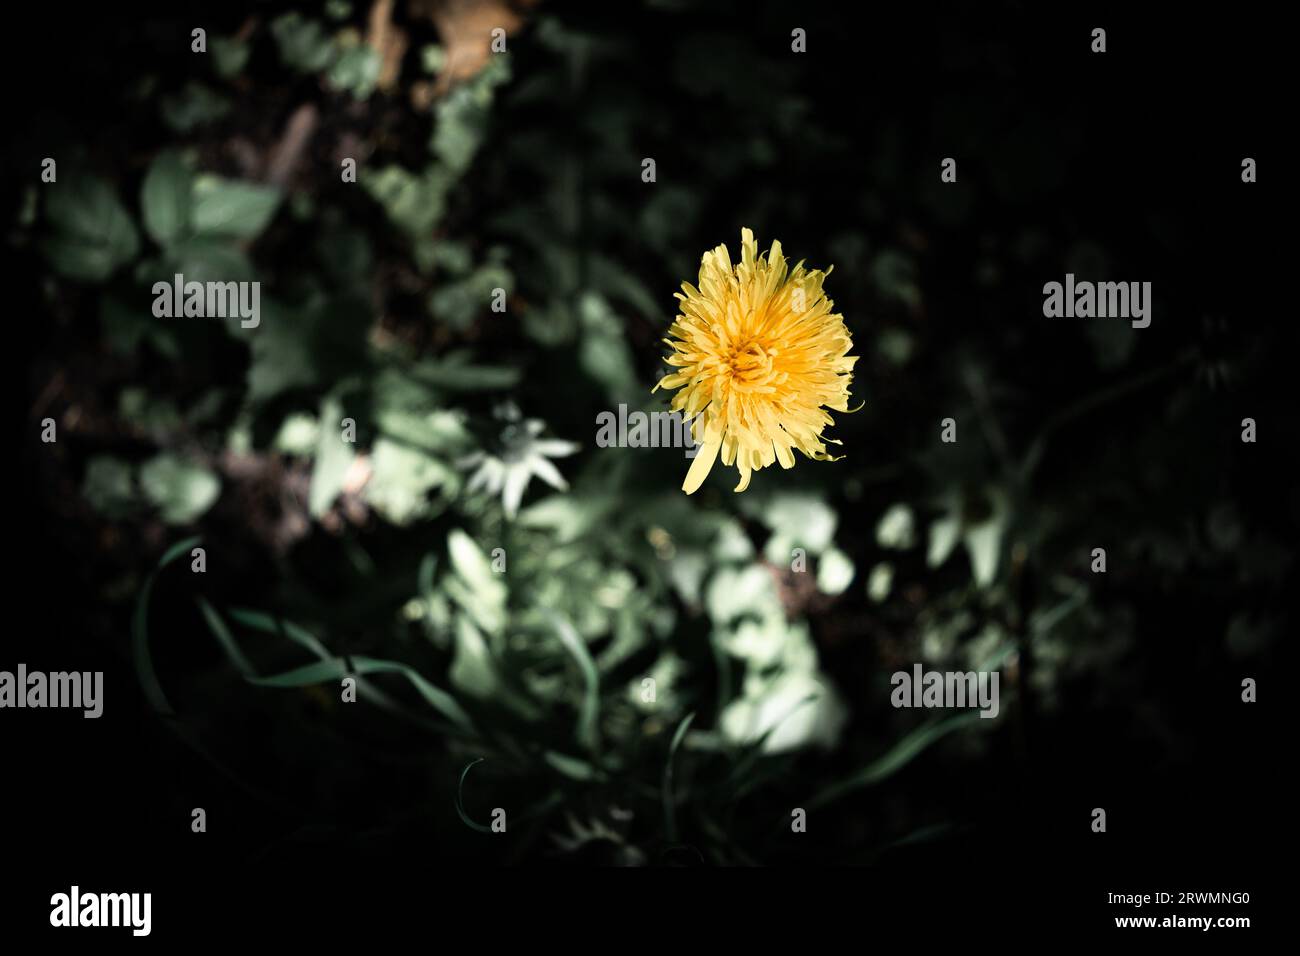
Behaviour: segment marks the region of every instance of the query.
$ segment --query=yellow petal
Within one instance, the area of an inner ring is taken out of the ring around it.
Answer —
[[[683,483],[682,490],[688,495],[693,494],[701,485],[709,473],[717,457],[721,443],[721,439],[715,439],[700,447]]]
[[[738,484],[733,491],[737,493],[745,491],[748,487],[753,473],[752,470],[745,466],[745,464],[742,459],[738,464],[740,468],[740,479]]]

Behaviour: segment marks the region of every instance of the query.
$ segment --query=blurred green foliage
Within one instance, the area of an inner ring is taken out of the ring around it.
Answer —
[[[1016,388],[1027,350],[1012,326],[937,334],[925,313],[942,308],[925,242],[970,222],[970,196],[922,191],[917,208],[890,205],[910,180],[907,130],[883,119],[839,218],[801,197],[786,163],[795,148],[831,168],[852,153],[839,125],[753,35],[696,35],[671,3],[647,8],[684,38],[653,81],[618,69],[635,40],[616,24],[541,6],[505,54],[424,102],[411,94],[449,66],[430,23],[407,22],[413,43],[394,87],[380,91],[381,55],[360,38],[363,16],[338,3],[285,12],[240,35],[211,36],[209,70],[170,87],[141,63],[137,102],[163,125],[146,158],[119,169],[61,169],[28,233],[46,257],[54,299],[73,287],[110,367],[91,396],[113,425],[85,439],[80,494],[102,521],[128,529],[162,525],[203,533],[213,587],[168,576],[158,586],[206,593],[198,611],[227,661],[162,674],[204,700],[245,678],[263,691],[243,704],[297,717],[269,731],[296,769],[329,751],[322,724],[346,734],[337,684],[356,675],[362,703],[435,735],[418,746],[447,748],[427,789],[469,801],[480,780],[511,783],[520,815],[568,853],[596,843],[635,863],[686,839],[711,861],[752,862],[799,799],[828,804],[887,779],[958,729],[967,755],[984,745],[970,722],[922,723],[884,708],[889,671],[915,659],[937,668],[1003,668],[1004,713],[1025,685],[1049,709],[1073,678],[1123,657],[1140,624],[1130,598],[1163,579],[1087,574],[1091,543],[1106,541],[1113,563],[1233,573],[1245,589],[1275,590],[1291,553],[1202,476],[1203,520],[1158,517],[1119,535],[1174,478],[1155,461],[1134,465],[1130,487],[1109,483],[1104,440],[1061,457],[1059,439],[1084,415],[1155,381],[1179,384],[1168,403],[1171,434],[1191,429],[1193,352],[1154,362],[1125,325],[1081,329],[1080,405],[1042,423]],[[661,410],[651,392],[678,281],[693,280],[700,252],[749,226],[787,225],[786,249],[840,266],[828,282],[864,356],[853,391],[868,407],[836,424],[848,460],[763,473],[743,497],[711,484],[690,500],[677,490],[688,463],[677,450],[594,448],[594,413],[617,406]],[[152,317],[149,287],[176,272],[196,281],[261,280],[261,325]],[[972,253],[971,281],[994,291],[1045,261],[1039,227],[1015,220]],[[310,102],[321,117],[291,176],[272,179],[270,158],[290,107]],[[1266,643],[1275,621],[1242,611],[1224,638],[1234,653]],[[705,112],[712,124],[703,143],[674,143]],[[659,155],[659,183],[640,183],[640,159]],[[790,769],[818,748],[828,752],[806,778]],[[959,442],[940,444],[938,421],[957,417]],[[422,791],[410,800],[428,813],[450,812]],[[342,156],[357,159],[357,184],[340,181]],[[200,638],[155,628],[148,644]],[[495,289],[505,290],[507,312],[490,310]],[[754,811],[753,793],[781,794]]]

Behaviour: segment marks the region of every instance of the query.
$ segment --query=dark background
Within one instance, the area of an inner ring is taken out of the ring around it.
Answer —
[[[553,5],[564,18],[603,34],[636,38],[597,68],[598,86],[638,85],[663,106],[645,117],[644,154],[657,157],[659,181],[710,181],[681,245],[686,263],[752,220],[762,247],[776,235],[795,258],[825,261],[825,239],[862,223],[867,189],[884,208],[871,229],[913,249],[923,311],[873,301],[851,262],[836,258],[837,301],[865,351],[875,318],[913,322],[928,358],[920,375],[858,373],[871,411],[839,427],[846,446],[871,460],[931,438],[939,417],[966,412],[947,397],[959,347],[989,360],[1009,401],[999,420],[1017,444],[1081,396],[1081,383],[1101,382],[1076,321],[1041,317],[1041,283],[1064,280],[1066,252],[1082,236],[1104,248],[1108,279],[1153,282],[1154,321],[1137,335],[1132,369],[1154,369],[1190,349],[1192,365],[1095,410],[1046,456],[1035,491],[1082,533],[1099,520],[1076,490],[1119,485],[1106,526],[1198,522],[1207,496],[1230,501],[1243,526],[1271,533],[1293,563],[1299,507],[1292,457],[1296,434],[1284,213],[1280,26],[1242,12],[1143,18],[1118,8],[1047,14],[1037,4],[849,11],[837,6],[715,3],[684,13],[617,4]],[[1242,584],[1234,558],[1157,574],[1113,570],[1101,597],[1133,608],[1136,638],[1120,661],[1061,686],[1064,705],[1049,712],[1025,701],[977,761],[922,760],[891,793],[844,801],[811,828],[805,844],[755,843],[763,862],[779,865],[866,863],[866,869],[827,880],[840,891],[884,887],[936,915],[969,903],[1006,932],[1050,914],[1078,917],[1059,931],[1109,924],[1105,891],[1250,890],[1257,926],[1281,886],[1272,880],[1294,795],[1276,654],[1294,614],[1288,587]],[[603,863],[609,860],[501,855],[448,813],[455,780],[400,795],[437,808],[437,820],[383,820],[385,808],[402,777],[348,751],[341,793],[325,780],[280,781],[281,811],[269,812],[186,748],[139,695],[126,649],[127,612],[100,607],[94,586],[114,560],[97,553],[95,532],[66,502],[75,489],[47,459],[29,408],[64,355],[70,378],[88,371],[76,323],[49,321],[38,254],[28,247],[11,253],[9,331],[23,360],[9,383],[18,431],[10,499],[9,636],[4,668],[104,670],[108,705],[99,721],[66,712],[8,711],[3,715],[5,860],[15,883],[2,907],[7,924],[45,925],[49,894],[71,885],[152,889],[156,936],[180,913],[207,915],[192,888],[219,885],[242,905],[273,914],[266,892],[311,897],[322,910],[401,879],[398,896],[480,866]],[[190,23],[180,6],[70,9],[53,5],[9,11],[9,146],[5,185],[25,183],[58,142],[81,142],[111,167],[157,140],[156,121],[125,108],[119,78],[145,59],[163,75],[181,75],[187,54],[161,53],[168,30]],[[711,168],[729,137],[744,134],[748,107],[715,93],[692,97],[662,78],[671,52],[693,35],[732,33],[782,65],[780,78],[740,72],[727,82],[750,89],[771,81],[809,96],[808,138],[790,137],[760,169],[724,175]],[[958,825],[943,840],[856,857],[842,848],[892,814],[925,824],[941,806]],[[274,780],[285,744],[252,716],[221,731],[247,745],[240,764],[248,779]],[[976,281],[983,258],[1029,222],[1041,228],[1048,250],[1032,263],[1005,262],[994,289]],[[1220,635],[1242,609],[1270,616],[1276,637],[1244,658],[1229,653]],[[849,748],[792,770],[793,782],[762,799],[782,808],[802,773],[836,777],[859,757]],[[832,676],[853,673],[879,649],[827,639],[822,664]],[[576,149],[601,148],[579,105],[532,120],[573,135]],[[215,574],[214,592],[231,593],[275,572],[251,549],[244,568]],[[152,620],[200,629],[190,603],[159,588]],[[960,200],[931,199],[942,156],[958,156]],[[875,515],[842,501],[841,535],[869,541]],[[533,57],[528,25],[512,41],[517,79]],[[193,838],[186,825],[189,805],[207,808],[210,833]],[[242,16],[223,7],[206,14],[209,31],[236,27]],[[210,642],[168,666],[208,666],[215,660]],[[809,54],[788,59],[790,27],[808,29]],[[474,180],[466,188],[529,191],[536,183]],[[1240,703],[1241,677],[1259,680],[1259,703]],[[1089,53],[1091,27],[1108,29],[1108,53]],[[1241,157],[1257,158],[1260,182],[1240,182]],[[338,830],[304,834],[327,806]],[[1239,443],[1240,421],[1259,421],[1258,444]],[[1090,833],[1089,812],[1107,808],[1108,833]],[[1200,371],[1229,367],[1231,379],[1212,388]],[[651,863],[693,864],[691,853],[661,853]],[[632,330],[639,356],[654,353],[653,337]],[[611,198],[635,207],[637,180]],[[506,122],[489,139],[509,150]],[[672,879],[635,882],[672,892]],[[1237,911],[1200,905],[1182,915]],[[176,718],[210,729],[204,714]],[[851,614],[821,632],[853,627]],[[142,542],[140,562],[159,553]]]

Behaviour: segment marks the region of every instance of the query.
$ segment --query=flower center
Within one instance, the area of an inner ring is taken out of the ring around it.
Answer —
[[[769,349],[755,339],[734,350],[727,359],[726,365],[735,384],[753,386],[762,385],[773,376],[773,362],[778,350],[774,348]]]

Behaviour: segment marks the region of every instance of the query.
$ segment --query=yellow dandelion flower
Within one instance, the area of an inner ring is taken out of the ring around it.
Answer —
[[[794,466],[793,448],[816,460],[836,460],[828,452],[821,431],[834,422],[827,410],[848,412],[848,390],[857,357],[847,355],[853,343],[841,315],[832,312],[833,302],[823,295],[823,281],[830,271],[805,270],[802,261],[789,271],[778,240],[760,257],[751,229],[743,228],[740,264],[733,265],[725,243],[702,255],[698,289],[684,282],[681,310],[664,341],[674,350],[665,360],[673,368],[654,388],[680,389],[670,407],[692,421],[692,437],[700,447],[681,488],[689,495],[699,488],[720,454],[724,466],[736,465],[741,476],[735,492],[747,489],[753,472],[777,461],[786,469]]]

